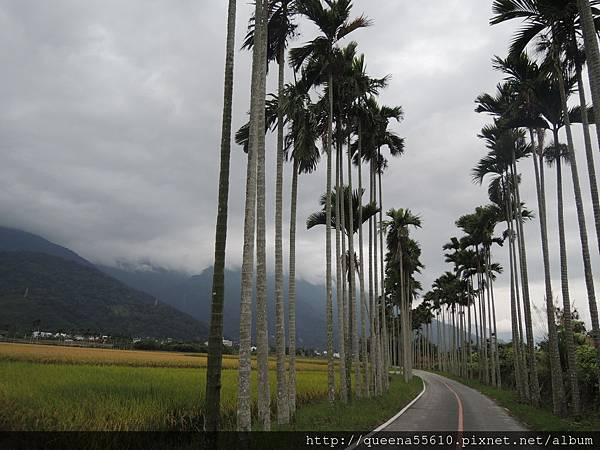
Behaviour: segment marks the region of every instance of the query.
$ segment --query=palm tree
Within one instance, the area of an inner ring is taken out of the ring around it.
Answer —
[[[595,20],[594,16],[598,16],[599,12],[596,8],[592,8],[591,5],[597,5],[599,1],[591,0],[577,0],[577,5],[580,15],[580,26],[583,32],[583,36],[585,47],[585,52],[588,62],[588,76],[591,89],[593,104],[600,105],[600,53],[597,40]],[[600,115],[596,114],[595,116],[596,132],[600,144]],[[580,104],[582,108],[585,108],[584,104]]]
[[[318,137],[317,121],[315,106],[311,103],[306,84],[300,82],[293,85],[288,85],[281,100],[281,106],[290,125],[290,132],[286,138],[287,143],[286,148],[292,147],[291,156],[293,168],[292,179],[290,209],[289,270],[288,302],[289,346],[288,393],[291,415],[295,415],[296,405],[296,306],[295,254],[296,215],[298,184],[298,174],[303,173],[310,173],[316,169],[320,156],[319,151],[315,143]]]
[[[492,24],[498,23],[515,18],[522,18],[527,24],[520,30],[512,45],[514,52],[523,48],[542,32],[548,32],[548,37],[543,39],[549,41],[549,45],[545,45],[549,50],[548,59],[552,63],[555,79],[558,84],[563,112],[572,179],[574,190],[585,278],[592,328],[597,354],[597,361],[600,361],[600,327],[589,251],[588,238],[580,184],[567,101],[568,93],[566,88],[562,55],[566,42],[565,37],[571,38],[573,33],[569,30],[565,31],[565,25],[572,28],[575,20],[575,4],[573,0],[562,0],[528,1],[524,8],[522,2],[511,0],[495,0],[493,8],[496,15],[491,21]],[[585,15],[584,21],[586,41],[590,47],[593,60],[597,57],[590,39],[593,32],[593,25],[590,30],[591,11],[586,4],[579,2],[579,6]],[[594,201],[595,218],[598,244],[600,251],[600,205],[598,201]],[[597,73],[597,66],[593,65],[591,72]],[[597,133],[600,133],[600,129],[597,125]],[[581,109],[585,111],[584,104]],[[592,92],[597,92],[593,87]],[[593,181],[591,185],[594,190]]]
[[[296,72],[304,65],[304,75],[312,85],[326,84],[328,91],[329,110],[327,116],[326,144],[327,162],[326,214],[329,219],[326,224],[326,291],[327,298],[326,305],[327,327],[328,372],[328,400],[333,403],[335,396],[335,388],[333,350],[333,320],[331,266],[331,220],[332,213],[331,202],[333,103],[333,57],[334,49],[339,41],[356,29],[368,26],[370,22],[363,16],[349,21],[351,5],[350,0],[334,0],[328,1],[328,8],[324,8],[320,0],[306,0],[298,3],[298,12],[303,15],[317,26],[321,34],[304,46],[290,50],[290,60],[293,68]]]
[[[275,213],[275,293],[276,327],[277,381],[277,420],[279,424],[289,423],[290,409],[290,404],[288,400],[288,388],[285,373],[285,353],[286,349],[285,334],[285,322],[283,300],[283,219],[282,215],[283,205],[283,171],[284,149],[284,115],[281,107],[277,114],[277,139]],[[295,36],[297,26],[293,20],[296,13],[295,2],[290,0],[271,0],[269,4],[267,55],[267,61],[276,60],[279,68],[278,79],[278,97],[283,96],[285,79],[285,51],[289,40]],[[243,48],[252,48],[254,40],[254,21],[251,19],[248,33]]]
[[[252,299],[254,267],[254,247],[257,201],[257,169],[259,156],[264,153],[266,71],[267,26],[266,20],[267,6],[267,0],[260,0],[255,3],[255,44],[253,48],[249,140],[244,221],[244,236],[241,291],[240,312],[240,336],[237,421],[237,427],[239,431],[251,431],[251,405],[250,388],[251,354]],[[263,427],[268,428],[270,420],[270,411],[264,407],[270,399],[266,399],[263,391],[259,397],[260,420]],[[261,381],[266,384],[268,390],[268,379],[264,380],[265,371],[259,371]],[[261,362],[265,360],[264,347],[261,339]],[[266,317],[261,315],[259,322],[263,325]]]
[[[371,202],[365,205],[361,205],[361,200],[363,193],[355,189],[349,196],[349,185],[340,187],[339,193],[337,189],[331,193],[331,197],[332,203],[339,198],[345,205],[345,225],[342,231],[347,235],[356,234],[360,227],[358,216],[360,210],[362,217],[363,223],[376,215],[379,210],[375,202]],[[324,193],[320,199],[320,203],[323,209],[308,216],[306,223],[308,230],[318,225],[326,225],[327,221],[326,206],[327,197]],[[332,215],[330,225],[333,226],[338,223],[336,215]],[[355,217],[352,222],[348,219],[351,214]],[[340,217],[340,224],[343,217]],[[349,200],[351,196],[351,204]]]
[[[387,129],[391,120],[400,121],[403,116],[402,107],[380,106],[372,96],[367,99],[366,104],[370,118],[370,125],[369,130],[363,130],[363,147],[365,151],[362,155],[364,160],[370,162],[371,176],[371,201],[375,201],[378,195],[380,210],[379,224],[383,224],[382,205],[382,184],[381,176],[383,171],[387,166],[387,160],[381,155],[381,148],[387,146],[391,156],[398,156],[404,153],[404,140],[395,133]],[[375,348],[376,386],[376,392],[381,393],[380,386],[386,390],[388,381],[387,354],[383,352],[382,342],[387,342],[386,327],[381,328],[382,336],[375,335],[375,343],[371,346]],[[374,298],[378,298],[378,284],[381,283],[383,293],[385,279],[383,244],[383,234],[378,232],[376,223],[374,221],[372,231],[375,239],[373,253],[375,265],[374,272]],[[373,314],[376,319],[372,325],[375,330],[379,330],[378,322],[385,324],[385,308],[381,307],[377,314]],[[380,262],[377,261],[377,247],[379,243]],[[380,270],[378,274],[377,265]],[[376,241],[379,235],[379,242]]]
[[[228,5],[227,37],[226,46],[224,92],[222,127],[221,134],[221,156],[219,176],[218,205],[215,239],[215,250],[212,287],[211,317],[207,363],[206,402],[206,417],[204,427],[206,431],[215,431],[219,430],[222,352],[223,327],[224,283],[225,256],[227,232],[229,177],[231,142],[232,107],[236,9],[236,0],[229,0]]]
[[[580,399],[577,372],[575,349],[573,330],[569,289],[567,257],[564,220],[564,211],[562,173],[562,161],[568,162],[568,150],[564,144],[560,145],[556,139],[554,144],[545,150],[544,155],[549,165],[556,164],[557,188],[558,221],[561,273],[561,281],[563,304],[563,316],[569,379],[571,388],[571,407],[573,412],[577,417],[581,412]]]
[[[539,214],[546,297],[546,306],[549,340],[549,353],[551,370],[553,401],[554,412],[558,415],[562,415],[564,411],[564,392],[560,366],[560,358],[558,346],[558,334],[556,326],[551,279],[548,243],[544,172],[541,156],[543,152],[543,137],[544,133],[541,129],[538,133],[538,145],[536,150],[533,129],[533,125],[537,122],[541,122],[541,116],[544,109],[556,112],[549,108],[540,108],[537,104],[552,104],[555,98],[552,84],[548,82],[545,73],[541,71],[537,65],[529,60],[526,54],[522,54],[518,57],[503,59],[496,58],[496,68],[507,74],[507,82],[510,83],[518,96],[515,101],[515,106],[522,109],[522,113],[515,114],[511,112],[500,119],[515,122],[515,126],[521,123],[529,126],[531,145],[535,149],[532,159],[534,167]]]
[[[410,304],[407,288],[409,285],[409,274],[407,268],[409,261],[405,261],[408,245],[409,227],[421,228],[421,220],[419,216],[415,215],[409,210],[400,208],[402,209],[390,209],[386,214],[391,220],[382,223],[384,229],[387,233],[387,246],[391,254],[393,262],[397,265],[399,278],[401,313],[401,317],[403,317],[402,328],[403,353],[404,359],[403,364],[405,381],[409,381],[412,377],[410,358],[409,330],[410,324],[409,318]]]
[[[276,320],[275,329],[275,336],[277,352],[277,423],[282,424],[289,422],[290,406],[288,399],[288,388],[285,375],[285,322],[283,302],[283,168],[284,150],[283,146],[284,136],[284,119],[283,112],[280,108],[277,113],[277,164],[275,180],[275,316]],[[297,25],[292,21],[296,13],[294,2],[289,0],[270,0],[269,5],[267,29],[268,36],[267,43],[267,62],[276,60],[279,67],[278,82],[278,97],[283,95],[285,76],[285,51],[288,41],[295,36]],[[243,48],[251,48],[254,44],[254,18],[251,18]]]
[[[343,232],[349,239],[359,230],[361,225],[359,218],[364,222],[375,216],[378,209],[374,202],[359,207],[363,192],[358,190],[353,190],[351,204],[349,200],[350,196],[350,190],[349,186],[338,187],[331,195],[331,201],[337,204],[344,204],[344,208],[337,208],[332,216],[330,225],[334,227],[340,227]],[[317,225],[326,225],[327,221],[326,206],[326,193],[321,198],[320,202],[323,207],[321,211],[311,214],[307,220],[307,228],[310,229]],[[344,264],[345,270],[356,270],[356,254],[354,258],[345,257],[346,264]],[[343,339],[344,335],[340,334],[340,363],[343,364],[343,352],[344,344]],[[346,382],[348,373],[342,373],[341,383]],[[348,273],[348,284],[351,284],[351,277]],[[344,217],[337,215],[343,210]],[[351,251],[343,255],[354,254]],[[350,264],[350,260],[354,260],[354,264]],[[347,366],[344,367],[347,371]]]
[[[334,90],[334,115],[336,119],[336,142],[338,162],[335,172],[339,174],[337,186],[344,183],[343,156],[343,145],[347,144],[347,152],[348,196],[352,190],[352,159],[358,147],[358,142],[351,144],[353,132],[358,134],[358,117],[364,112],[362,108],[366,96],[375,94],[387,84],[387,78],[373,79],[365,74],[364,55],[356,56],[357,43],[352,42],[336,53],[336,84]],[[342,395],[344,391],[344,384],[350,385],[350,367],[354,366],[355,377],[357,386],[356,395],[368,395],[369,383],[365,364],[367,351],[365,338],[360,341],[362,345],[359,350],[359,336],[357,322],[357,308],[355,296],[355,280],[354,259],[340,261],[343,267],[347,262],[350,266],[343,271],[341,283],[342,298],[347,298],[348,311],[347,330],[346,336],[348,340],[346,354],[348,361],[346,365],[346,381],[342,383]],[[362,336],[366,336],[366,300],[364,288],[364,277],[362,271],[359,271],[361,327]],[[348,251],[354,253],[354,237],[351,233],[348,237]],[[338,227],[343,226],[345,203],[341,202],[339,206],[342,219]],[[360,263],[362,263],[362,229],[359,229]],[[346,242],[345,236],[341,236],[341,252],[345,254]],[[362,192],[362,176],[359,169],[359,192]],[[354,221],[352,209],[347,220]],[[346,295],[346,277],[348,277],[348,290]],[[338,236],[336,228],[336,241],[339,240]],[[363,376],[359,375],[362,368]]]
[[[281,114],[283,124],[288,126],[288,132],[284,139],[284,156],[292,160],[293,170],[291,184],[290,217],[290,234],[288,294],[289,350],[288,383],[288,392],[290,415],[295,414],[296,388],[296,371],[295,367],[296,345],[296,308],[295,304],[296,296],[295,259],[296,214],[298,186],[298,176],[303,173],[311,173],[316,169],[320,158],[319,150],[316,145],[319,134],[318,122],[319,106],[311,102],[309,91],[309,85],[302,80],[295,83],[286,85],[281,96],[271,94],[269,99],[266,103],[265,112],[266,118],[265,131],[272,130],[278,123]],[[248,152],[250,123],[245,123],[236,134],[236,142]]]
[[[509,203],[515,207],[516,227],[518,244],[517,248],[520,262],[520,269],[524,316],[527,342],[527,355],[529,372],[529,382],[524,394],[536,405],[540,403],[539,384],[534,349],[533,332],[529,291],[527,263],[523,229],[523,210],[520,197],[519,182],[516,163],[517,160],[528,155],[531,151],[531,146],[526,144],[523,131],[517,130],[503,130],[496,125],[484,127],[480,136],[485,140],[490,153],[479,162],[473,173],[474,180],[480,183],[488,173],[504,176],[511,182],[506,184],[513,189],[514,201]],[[506,102],[505,98],[506,89],[500,85],[498,96],[486,100],[481,97],[477,100],[480,105],[477,111],[491,111]]]

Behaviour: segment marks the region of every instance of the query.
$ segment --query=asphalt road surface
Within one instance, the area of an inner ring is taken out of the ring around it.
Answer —
[[[485,396],[475,390],[455,381],[436,374],[415,370],[414,373],[424,380],[426,387],[425,393],[409,408],[399,417],[380,431],[449,431],[453,432],[472,431],[526,431],[526,429],[515,420],[502,408]]]

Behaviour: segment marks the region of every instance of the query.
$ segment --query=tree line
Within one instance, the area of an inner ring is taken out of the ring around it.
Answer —
[[[275,197],[275,292],[276,420],[279,425],[292,422],[296,411],[296,240],[299,176],[315,171],[323,155],[326,167],[325,191],[320,200],[321,208],[306,219],[307,228],[325,229],[325,278],[324,309],[326,324],[329,401],[350,402],[354,398],[383,395],[389,387],[389,370],[402,352],[405,379],[411,379],[411,303],[420,287],[414,276],[421,269],[419,244],[410,237],[409,228],[421,226],[421,218],[407,210],[391,208],[384,219],[382,176],[391,158],[404,154],[404,140],[389,127],[403,118],[402,107],[381,105],[377,95],[389,84],[389,76],[373,77],[368,74],[364,55],[359,53],[357,41],[349,40],[357,31],[373,25],[365,15],[353,16],[350,0],[257,0],[242,48],[252,51],[250,120],[235,133],[235,141],[247,154],[240,316],[240,331],[237,408],[237,430],[251,431],[253,419],[263,431],[271,428],[271,395],[269,386],[266,269],[266,193],[265,134],[276,134]],[[220,171],[206,393],[205,430],[219,430],[223,321],[224,279],[232,125],[233,73],[235,50],[236,1],[229,0]],[[287,160],[291,167],[290,184],[288,285],[284,287],[283,228],[283,198],[284,164]],[[250,386],[252,342],[256,347],[258,389],[257,414],[253,417]],[[317,31],[305,44],[289,49],[290,43],[300,35],[300,23],[311,22]],[[266,78],[271,63],[277,64],[277,92],[266,94]],[[251,336],[254,291],[256,302],[256,337]],[[334,338],[337,331],[339,359],[336,363]],[[287,65],[292,69],[293,82],[285,79]],[[287,286],[287,318],[284,306]]]
[[[438,342],[433,363],[437,368],[500,387],[504,381],[502,367],[509,366],[509,383],[517,390],[522,401],[537,406],[550,397],[554,414],[580,416],[584,399],[588,406],[597,401],[600,352],[600,333],[586,216],[592,214],[596,241],[600,252],[600,212],[591,126],[595,125],[597,141],[600,145],[600,118],[587,103],[583,74],[586,65],[593,102],[600,102],[600,58],[597,39],[598,2],[582,0],[494,0],[491,25],[517,20],[521,27],[514,33],[507,58],[493,57],[493,67],[503,76],[495,92],[482,94],[476,98],[476,111],[490,116],[492,121],[478,133],[488,152],[471,171],[476,184],[488,183],[489,203],[458,219],[455,224],[463,233],[462,237],[453,237],[444,247],[446,259],[454,268],[438,278],[424,298],[425,308],[443,324],[449,319],[454,327],[448,342]],[[572,306],[564,211],[568,197],[563,188],[563,169],[566,165],[571,175],[585,285],[592,328],[588,335]],[[544,280],[544,298],[548,336],[537,346],[534,338],[527,247],[523,224],[531,220],[538,221]],[[508,345],[499,344],[496,320],[497,299],[494,295],[494,282],[503,269],[491,256],[499,245],[508,250],[512,342]],[[549,248],[548,222],[556,219],[559,234],[554,237],[559,245],[561,307],[555,305]],[[584,204],[573,130],[577,123],[582,127],[591,205]],[[520,191],[522,175],[519,169],[527,159],[531,160],[536,191],[536,213],[527,208]],[[547,206],[550,201],[546,191],[546,166],[554,168],[556,180],[556,218],[549,217]],[[594,349],[593,365],[586,365],[588,375],[577,370],[590,359],[588,350]],[[576,92],[578,105],[570,109],[569,102]],[[585,380],[586,400],[581,397],[581,380]],[[546,367],[540,376],[540,363]],[[495,234],[500,225],[503,232]]]

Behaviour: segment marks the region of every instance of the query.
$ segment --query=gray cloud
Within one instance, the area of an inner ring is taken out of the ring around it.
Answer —
[[[0,61],[5,82],[0,85],[0,150],[3,161],[0,171],[0,210],[5,224],[37,232],[99,262],[150,260],[159,264],[196,273],[211,264],[212,259],[220,133],[226,2],[171,1],[93,1],[59,0],[49,3],[27,0],[16,2],[0,0]],[[364,11],[376,24],[370,29],[357,31],[355,37],[373,75],[392,74],[391,85],[382,95],[382,103],[403,106],[407,118],[393,127],[407,139],[406,155],[392,161],[383,181],[386,207],[407,207],[424,216],[424,228],[414,233],[423,246],[425,288],[446,267],[440,248],[456,231],[454,219],[486,201],[486,189],[472,184],[469,171],[486,150],[475,134],[488,119],[473,112],[475,96],[493,89],[501,77],[490,68],[491,56],[505,53],[513,25],[488,27],[490,8],[488,2],[455,0],[444,2],[392,2],[356,0],[354,9],[357,15]],[[309,213],[319,208],[318,199],[324,188],[324,163],[316,173],[300,178],[298,269],[301,277],[320,283],[324,272],[324,232],[304,229],[303,222]],[[238,147],[232,153],[228,257],[228,265],[237,266],[241,260],[245,157]],[[565,170],[565,187],[573,297],[579,310],[587,317],[577,226],[569,174]],[[250,54],[238,52],[235,75],[234,129],[245,123],[249,100]],[[544,301],[537,221],[526,226],[534,302],[541,306]],[[523,161],[523,198],[532,208],[536,207],[530,161]],[[499,319],[508,322],[507,275],[499,278]],[[556,236],[553,172],[548,172],[550,236]],[[252,6],[239,3],[237,39],[239,49]],[[551,239],[555,297],[559,295],[557,242]],[[587,212],[594,267],[600,269],[590,208]],[[268,151],[268,186],[274,183],[274,151]],[[585,198],[590,204],[582,155],[580,171]],[[304,22],[298,44],[309,38],[313,28]],[[497,260],[506,265],[506,249],[496,249]],[[581,134],[577,131],[577,145],[582,148]],[[272,205],[274,193],[268,192],[268,202]],[[275,146],[272,138],[268,139],[269,150]]]

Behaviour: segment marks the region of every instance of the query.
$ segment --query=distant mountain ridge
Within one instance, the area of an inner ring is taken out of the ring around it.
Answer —
[[[37,235],[12,228],[0,227],[0,251],[16,251],[37,252],[61,258],[91,268],[96,268],[116,280],[133,289],[144,293],[191,316],[202,323],[201,329],[206,331],[210,318],[212,279],[212,266],[198,275],[190,276],[184,273],[153,266],[149,263],[139,267],[133,264],[120,263],[116,267],[101,265],[95,265],[68,248],[53,243]],[[319,348],[324,348],[326,341],[324,287],[311,284],[302,280],[297,280],[297,342],[299,346]],[[227,338],[238,340],[239,328],[241,274],[239,270],[227,270],[226,275],[224,315],[224,333]],[[271,274],[268,278],[270,340],[274,343],[274,325],[275,321],[274,300],[274,279]]]
[[[0,252],[14,251],[37,252],[59,257],[71,261],[90,267],[94,267],[94,264],[79,255],[73,251],[67,248],[54,243],[40,236],[24,231],[12,228],[4,227],[0,226]]]
[[[190,316],[158,301],[153,296],[133,289],[92,267],[61,257],[38,252],[12,251],[2,251],[0,255],[0,327],[7,330],[32,330],[33,324],[45,331],[73,331],[121,336],[167,338],[187,340],[198,340],[207,336],[207,327]]]

